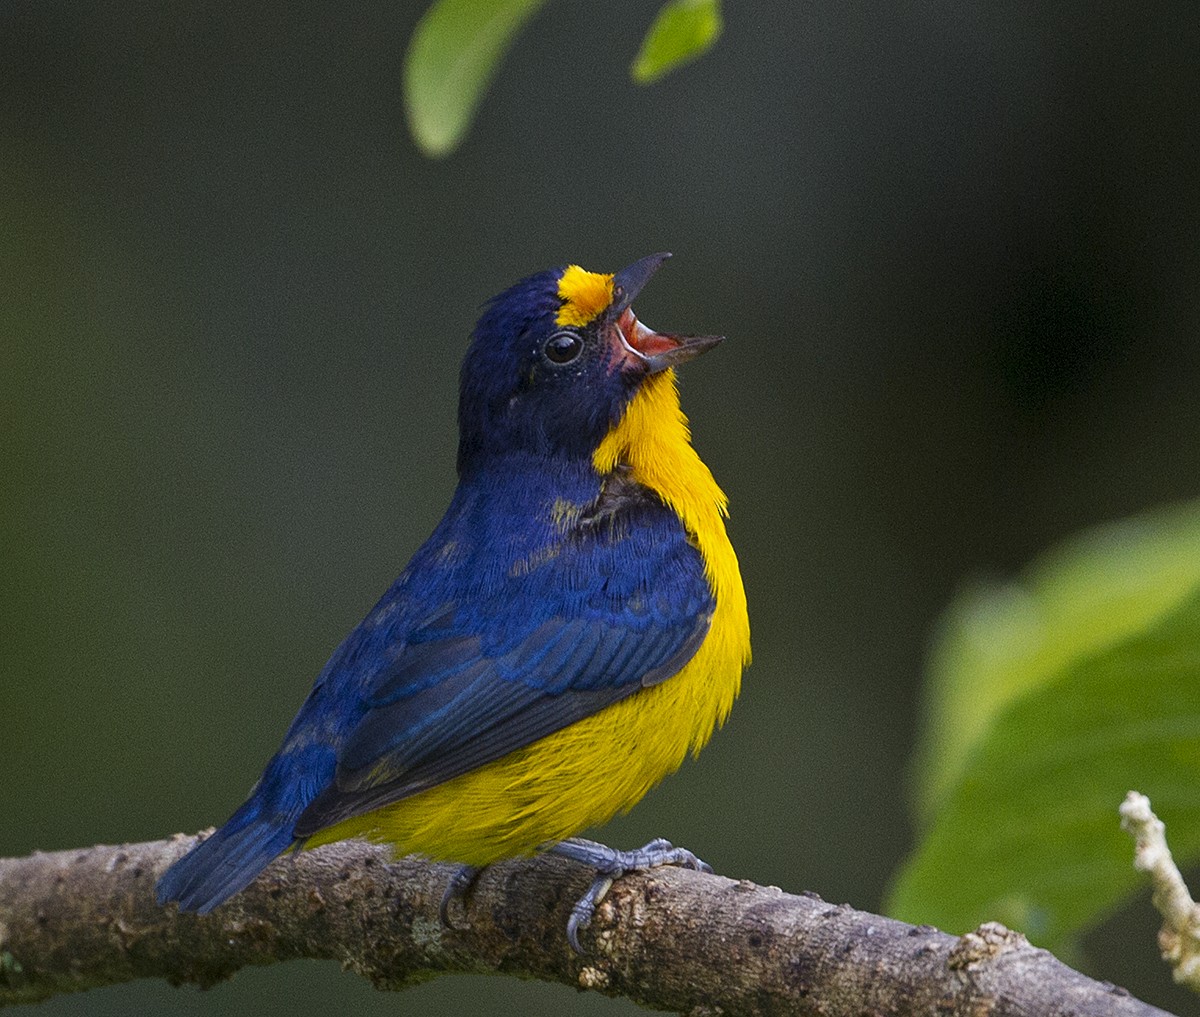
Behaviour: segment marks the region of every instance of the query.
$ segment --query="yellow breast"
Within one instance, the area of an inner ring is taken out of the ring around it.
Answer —
[[[689,752],[697,753],[726,718],[739,691],[742,671],[751,659],[746,599],[737,561],[726,532],[727,499],[691,445],[687,421],[680,408],[674,375],[670,371],[649,377],[592,459],[598,472],[605,474],[626,463],[634,480],[655,491],[680,517],[703,557],[716,605],[709,632],[695,655],[677,675],[487,765],[411,797],[324,830],[308,842],[310,846],[360,835],[394,845],[398,854],[413,853],[480,866],[537,849],[540,845],[572,836],[634,806],[656,783],[679,767]]]

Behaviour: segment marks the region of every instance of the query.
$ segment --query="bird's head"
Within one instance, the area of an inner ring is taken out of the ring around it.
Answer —
[[[526,278],[491,300],[477,324],[461,370],[459,468],[463,469],[482,457],[517,451],[557,457],[588,459],[619,420],[644,382],[714,347],[722,337],[673,335],[655,332],[638,321],[630,303],[670,254],[662,253],[646,257],[615,274],[591,273],[575,265],[549,270]]]

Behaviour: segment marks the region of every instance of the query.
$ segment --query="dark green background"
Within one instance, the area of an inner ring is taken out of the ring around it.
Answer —
[[[222,821],[252,782],[322,663],[433,526],[452,489],[457,364],[479,303],[522,274],[568,260],[607,271],[664,247],[677,255],[638,302],[641,317],[660,328],[728,334],[729,343],[685,371],[684,396],[699,447],[730,495],[754,628],[756,660],[733,718],[706,753],[603,834],[626,847],[664,833],[730,873],[872,909],[911,842],[904,779],[919,717],[919,675],[932,624],[954,591],[979,576],[1008,575],[1048,543],[1089,524],[1197,493],[1200,440],[1200,151],[1200,14],[1192,0],[1157,5],[789,2],[729,6],[727,32],[710,56],[647,90],[629,84],[627,67],[654,12],[643,3],[559,3],[521,35],[461,152],[443,163],[422,159],[403,130],[401,57],[422,5],[11,3],[0,14],[0,854],[157,837]],[[631,1005],[507,979],[444,979],[402,996],[378,995],[331,965],[295,964],[247,973],[208,994],[147,983],[54,1001],[41,1014],[633,1013]],[[1090,941],[1093,971],[1180,1011],[1196,1002],[1170,990],[1143,905]]]

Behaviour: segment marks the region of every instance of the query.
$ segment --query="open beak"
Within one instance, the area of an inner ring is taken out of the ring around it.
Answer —
[[[651,374],[675,367],[713,348],[724,339],[720,336],[683,336],[656,332],[639,322],[630,305],[649,279],[671,255],[667,251],[643,258],[613,276],[613,302],[607,313],[613,323],[624,354],[622,366],[626,368],[640,368]]]

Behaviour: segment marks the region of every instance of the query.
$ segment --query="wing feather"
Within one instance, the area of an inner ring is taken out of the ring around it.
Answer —
[[[635,545],[624,550],[626,566],[617,559],[619,538],[604,541],[603,558],[590,562],[574,556],[549,557],[535,575],[521,575],[484,602],[449,602],[433,609],[431,622],[406,633],[388,666],[372,676],[361,697],[361,714],[338,739],[336,776],[305,809],[295,827],[297,838],[308,837],[325,827],[404,798],[489,763],[676,674],[696,652],[709,628],[714,603],[698,553],[672,515],[663,526],[633,529]]]

